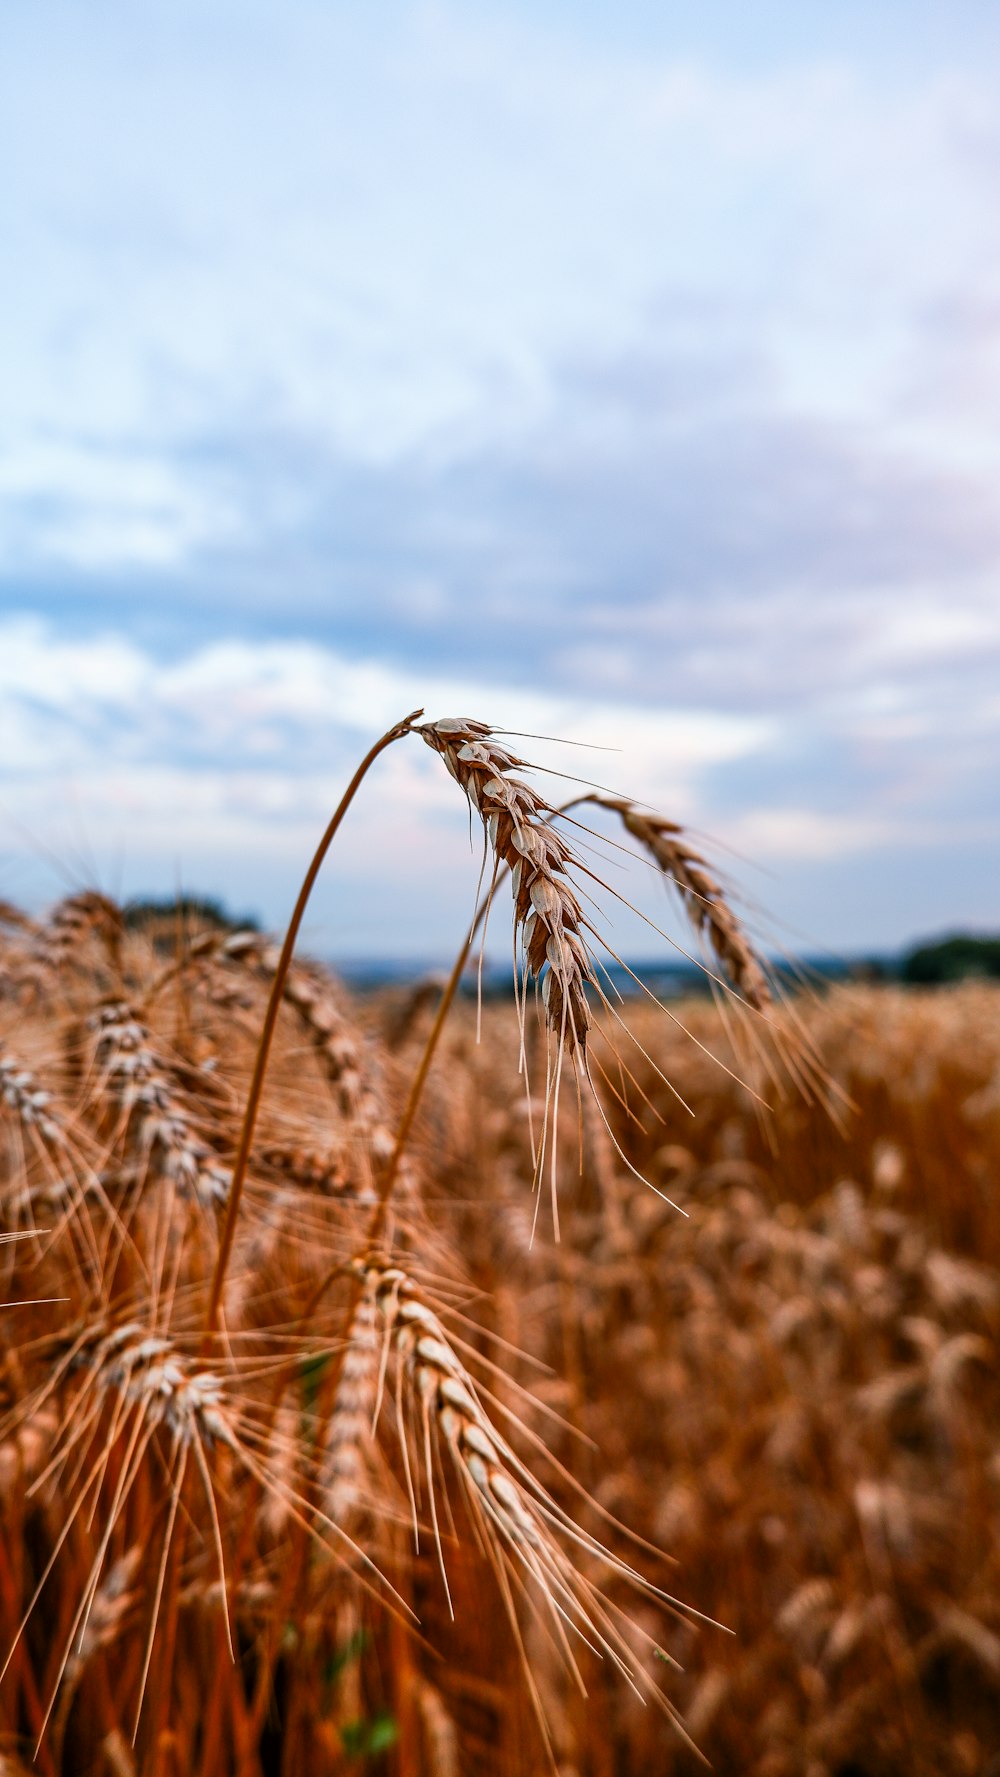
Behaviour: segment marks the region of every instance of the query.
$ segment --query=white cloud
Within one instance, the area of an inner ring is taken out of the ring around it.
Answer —
[[[508,685],[360,664],[315,644],[232,641],[199,649],[175,663],[163,662],[113,633],[68,644],[40,620],[0,621],[0,689],[4,698],[5,807],[57,853],[73,822],[80,821],[107,856],[127,845],[129,854],[157,871],[180,859],[190,881],[205,867],[225,874],[264,852],[270,870],[293,875],[315,843],[340,787],[370,741],[421,702],[431,717],[468,712],[512,728],[583,742],[580,748],[513,736],[510,743],[537,763],[668,802],[682,816],[696,805],[701,775],[718,763],[749,756],[768,740],[769,724],[704,711],[688,717],[606,701],[552,698]],[[397,865],[402,843],[413,866],[433,878],[441,846],[456,864],[460,881],[443,898],[464,907],[469,885],[461,886],[468,831],[451,782],[432,755],[414,741],[405,759],[397,750],[373,776],[353,825],[348,874],[358,879]],[[557,777],[545,780],[553,799],[573,794],[573,782]]]
[[[1000,563],[997,574],[984,585],[966,586],[947,599],[915,586],[910,589],[905,599],[880,609],[858,652],[867,667],[889,667],[897,674],[907,673],[911,666],[951,658],[958,660],[1000,650]]]
[[[0,226],[17,273],[0,294],[3,335],[18,342],[5,370],[6,442],[37,457],[51,433],[148,447],[257,413],[372,462],[424,445],[492,438],[536,414],[558,356],[626,345],[671,290],[710,318],[714,300],[735,294],[745,327],[774,360],[792,403],[819,412],[883,413],[888,384],[930,306],[982,271],[982,240],[992,221],[993,192],[970,176],[963,141],[992,125],[995,70],[974,64],[916,71],[888,90],[846,59],[801,56],[794,65],[734,72],[705,57],[611,53],[599,34],[445,8],[396,8],[391,32],[363,13],[290,5],[277,32],[267,8],[214,7],[214,30],[180,7],[157,18],[117,5],[83,16],[59,8],[60,69],[53,71],[51,6],[37,5],[10,36],[4,113],[20,175],[0,192]]]
[[[110,446],[98,440],[41,438],[29,436],[0,449],[0,559],[9,566],[25,561],[57,562],[92,571],[126,566],[162,568],[182,563],[207,545],[236,542],[244,528],[228,495],[205,482],[205,474],[151,451],[122,443]]]
[[[108,732],[120,737],[130,726],[139,745],[152,754],[171,745],[156,723],[160,718],[176,725],[189,745],[228,746],[246,722],[277,718],[297,730],[344,737],[349,744],[392,723],[421,702],[430,717],[473,712],[525,731],[552,730],[558,739],[614,749],[628,770],[646,780],[670,767],[680,775],[754,751],[769,738],[767,722],[706,711],[681,716],[650,707],[638,708],[610,699],[554,697],[512,685],[355,660],[315,643],[232,640],[198,648],[177,662],[162,662],[121,635],[108,633],[67,643],[44,619],[0,619],[0,687],[11,705],[39,703],[66,720],[99,709],[106,713]],[[281,739],[274,747],[294,758],[295,740]],[[543,743],[534,749],[554,761],[561,756]],[[63,744],[53,729],[53,764]]]
[[[864,812],[850,813],[824,813],[808,807],[798,806],[752,810],[726,825],[724,838],[746,855],[786,862],[834,860],[855,854],[927,841],[933,833],[919,832],[883,815]]]
[[[27,700],[71,717],[81,711],[81,703],[97,702],[122,713],[139,713],[152,666],[146,655],[124,635],[111,633],[71,641],[62,637],[45,621],[36,617],[0,619],[0,690],[9,709]]]

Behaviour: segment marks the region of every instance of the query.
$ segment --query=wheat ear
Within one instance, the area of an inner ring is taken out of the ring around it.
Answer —
[[[592,1018],[586,994],[587,985],[601,991],[583,931],[590,929],[566,870],[577,861],[570,846],[551,823],[555,810],[531,785],[511,773],[531,767],[497,743],[488,725],[474,720],[449,718],[418,728],[425,742],[438,753],[484,822],[497,864],[506,863],[511,873],[515,929],[521,938],[528,972],[540,983],[547,1024],[563,1050],[584,1055]]]
[[[629,800],[600,794],[578,799],[618,812],[627,831],[643,846],[676,889],[691,925],[707,942],[718,963],[742,999],[757,1012],[769,1011],[774,1002],[763,962],[721,883],[712,873],[706,858],[692,846],[681,825],[644,810]]]
[[[448,1582],[436,1497],[434,1453],[446,1447],[461,1488],[478,1541],[490,1561],[515,1633],[519,1635],[512,1582],[522,1588],[526,1579],[533,1581],[543,1601],[550,1630],[581,1690],[585,1690],[567,1630],[610,1659],[638,1695],[653,1698],[673,1717],[672,1707],[639,1664],[615,1617],[621,1616],[566,1551],[560,1538],[637,1587],[676,1608],[676,1603],[578,1526],[532,1474],[488,1415],[480,1394],[437,1314],[410,1276],[379,1253],[371,1253],[354,1262],[366,1297],[376,1304],[383,1331],[376,1416],[393,1359],[396,1373],[396,1415],[416,1534],[419,1538],[415,1481],[421,1470],[426,1478],[432,1527],[446,1593]],[[541,1702],[529,1667],[526,1675],[544,1733],[546,1729]],[[410,1453],[406,1410],[416,1422],[412,1435],[414,1454]]]

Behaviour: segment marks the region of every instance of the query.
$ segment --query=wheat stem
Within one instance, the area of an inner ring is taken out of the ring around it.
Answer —
[[[300,926],[313,888],[326,854],[361,783],[376,758],[392,743],[406,734],[423,711],[418,709],[391,727],[367,753],[355,772],[319,844],[304,878],[286,934],[274,976],[256,1053],[253,1074],[242,1126],[220,1246],[211,1284],[204,1333],[204,1346],[208,1345],[216,1333],[221,1296],[230,1257],[267,1065],[283,992]]]

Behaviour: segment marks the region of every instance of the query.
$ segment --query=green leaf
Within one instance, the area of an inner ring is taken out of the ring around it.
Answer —
[[[393,1716],[384,1711],[369,1719],[364,1718],[342,1725],[341,1738],[346,1755],[352,1758],[375,1757],[389,1750],[397,1743],[399,1735],[398,1726]]]
[[[330,1362],[330,1354],[319,1354],[301,1361],[300,1370],[302,1386],[303,1403],[307,1410],[312,1408],[315,1403],[323,1376]]]

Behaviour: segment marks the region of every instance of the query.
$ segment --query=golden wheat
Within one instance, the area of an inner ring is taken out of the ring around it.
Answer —
[[[1000,1647],[996,1350],[1000,1336],[1000,1237],[994,1180],[1000,1141],[1000,1022],[987,987],[929,998],[850,988],[798,1009],[816,1053],[854,1109],[840,1130],[802,1097],[782,1096],[768,1137],[752,1096],[725,1067],[727,1023],[707,1001],[683,1009],[694,1044],[650,1007],[624,1008],[636,1059],[618,1097],[558,1103],[552,1089],[564,1056],[586,1082],[605,1041],[591,930],[570,874],[584,870],[516,758],[483,723],[450,721],[419,729],[484,817],[494,863],[513,868],[514,925],[525,949],[516,1005],[474,1010],[457,1004],[421,1097],[409,1102],[425,1032],[394,1003],[357,1009],[325,974],[254,935],[176,931],[171,963],[103,897],[73,897],[44,922],[0,908],[0,1661],[0,1761],[44,1772],[331,1774],[347,1767],[517,1777],[556,1762],[563,1773],[693,1772],[696,1757],[668,1719],[675,1706],[716,1770],[765,1777],[974,1776],[1000,1741]],[[671,824],[651,819],[662,857],[733,987],[762,1023],[775,1017],[728,902],[701,858]],[[278,983],[273,1046],[249,1138],[228,1263],[219,1268],[261,1029]],[[531,1215],[539,1123],[548,1121],[564,1239],[555,1245]],[[669,1607],[653,1543],[679,1561],[678,1591],[729,1633]],[[541,979],[541,1038],[536,1042],[523,990]],[[667,1080],[699,1113],[681,1126]],[[635,1174],[684,1202],[683,1222]],[[573,1137],[580,1111],[589,1126],[582,1165]],[[586,1644],[625,1682],[607,1684]],[[218,1326],[206,1311],[221,1276]]]

